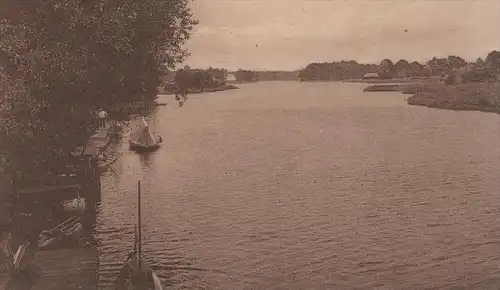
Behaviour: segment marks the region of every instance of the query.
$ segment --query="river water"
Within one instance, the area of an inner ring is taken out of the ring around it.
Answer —
[[[114,148],[121,157],[102,178],[102,199],[97,220],[97,235],[101,250],[100,272],[102,289],[108,289],[132,246],[136,216],[136,181],[141,180],[143,191],[143,245],[145,258],[158,273],[167,289],[498,289],[500,277],[500,115],[475,112],[458,112],[407,106],[404,95],[397,93],[363,93],[363,84],[277,82],[244,84],[237,90],[190,96],[184,107],[177,108],[172,97],[160,97],[171,104],[160,108],[149,118],[153,128],[164,137],[164,145],[156,152],[143,156],[128,151],[127,137]]]

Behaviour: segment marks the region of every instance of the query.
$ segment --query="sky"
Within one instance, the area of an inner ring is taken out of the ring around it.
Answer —
[[[478,57],[485,57],[490,50],[500,49],[500,0],[315,0],[193,0],[190,6],[195,17],[199,22],[186,46],[191,54],[185,63],[193,68],[221,67],[231,70],[241,69],[262,70],[294,70],[303,68],[312,62],[329,62],[352,59],[364,63],[378,63],[386,57],[395,61],[403,58],[424,62],[436,56],[458,55],[468,60],[474,60]]]

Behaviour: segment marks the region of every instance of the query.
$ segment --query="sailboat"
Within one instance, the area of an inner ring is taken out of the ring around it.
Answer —
[[[160,280],[154,271],[142,261],[141,227],[141,198],[140,181],[138,181],[138,231],[136,227],[135,234],[134,245],[133,250],[129,254],[115,282],[115,290],[163,290]]]
[[[149,125],[142,116],[138,126],[135,131],[131,134],[129,142],[130,146],[130,149],[137,151],[149,151],[154,150],[158,148],[162,142],[162,137],[150,131]]]

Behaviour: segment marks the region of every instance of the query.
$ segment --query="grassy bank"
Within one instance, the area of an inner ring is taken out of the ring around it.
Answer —
[[[495,112],[500,113],[500,82],[486,82],[484,83],[475,83],[449,86],[443,84],[437,85],[408,88],[401,92],[412,95],[407,100],[408,104],[412,105],[427,106],[425,107],[458,110],[471,110],[489,112]]]
[[[363,91],[378,92],[398,91],[402,93],[412,95],[406,100],[409,105],[425,106],[431,108],[435,108],[455,110],[471,110],[489,112],[495,112],[500,113],[500,82],[490,82],[474,83],[455,85],[448,85],[436,82],[427,82],[418,84],[403,84],[377,85],[366,87]]]
[[[401,84],[420,83],[437,82],[439,81],[439,77],[410,77],[409,78],[405,78],[383,79],[352,79],[344,80],[343,82],[359,83],[380,84]]]
[[[372,92],[386,92],[401,91],[401,86],[398,84],[386,84],[382,85],[372,85],[367,87],[363,89],[363,91]]]

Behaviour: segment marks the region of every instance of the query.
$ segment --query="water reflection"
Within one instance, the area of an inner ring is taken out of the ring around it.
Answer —
[[[131,246],[136,210],[136,181],[141,179],[144,189],[144,254],[170,289],[210,289],[373,289],[378,287],[414,289],[463,287],[485,289],[500,282],[499,229],[497,214],[500,209],[498,196],[500,173],[500,141],[498,131],[499,116],[473,112],[454,112],[407,106],[402,95],[396,93],[380,94],[362,93],[363,85],[324,83],[291,83],[241,85],[239,90],[190,97],[189,104],[181,108],[161,107],[151,121],[165,142],[158,151],[146,157],[128,151],[125,137],[120,148],[122,155],[116,166],[118,175],[103,174],[103,200],[98,219],[98,234],[101,240],[101,274],[103,287],[110,285]]]
[[[140,158],[141,167],[146,169],[150,169],[152,163],[154,159],[155,152],[144,152],[139,154],[139,160]]]

